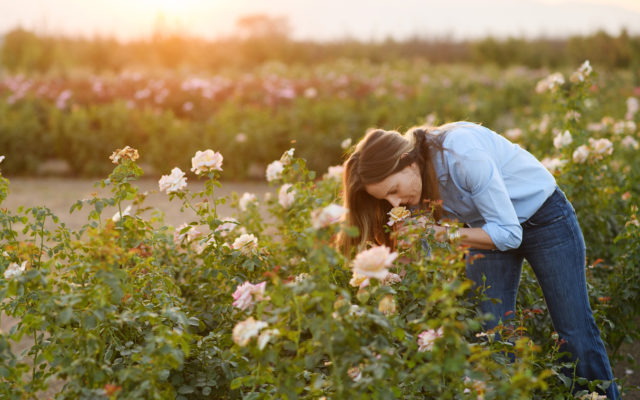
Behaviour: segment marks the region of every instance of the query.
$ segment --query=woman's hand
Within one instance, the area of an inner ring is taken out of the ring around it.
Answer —
[[[490,236],[481,228],[460,228],[455,232],[457,233],[456,238],[459,238],[460,243],[476,249],[484,249],[495,250],[496,248],[494,243]],[[432,224],[433,225],[427,225],[427,229],[432,229],[435,231],[434,236],[435,239],[441,242],[448,242],[452,239],[449,233],[449,227],[445,226]]]
[[[442,242],[448,242],[449,240],[447,232],[448,232],[448,228],[444,226],[440,225],[432,224],[426,225],[426,229],[430,230],[434,230],[434,237],[437,241]]]

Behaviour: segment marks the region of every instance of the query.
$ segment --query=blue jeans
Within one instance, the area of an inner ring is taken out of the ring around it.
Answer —
[[[577,359],[576,375],[592,380],[612,380],[613,376],[608,357],[589,303],[585,272],[585,243],[573,208],[560,189],[556,188],[554,192],[531,218],[523,223],[523,238],[520,248],[508,251],[471,249],[470,256],[480,254],[484,256],[467,263],[466,274],[477,286],[482,286],[485,275],[486,296],[501,300],[498,304],[487,300],[480,304],[481,312],[493,314],[494,318],[484,328],[491,329],[509,311],[515,311],[516,297],[524,258],[529,262],[541,287],[554,327],[560,338],[567,341],[561,350],[570,352],[573,360]],[[616,385],[613,381],[606,393],[610,399],[619,399],[619,393]]]

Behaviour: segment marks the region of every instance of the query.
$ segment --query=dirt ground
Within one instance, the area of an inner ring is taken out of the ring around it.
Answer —
[[[70,214],[69,209],[76,200],[89,198],[94,191],[104,196],[105,190],[94,187],[95,180],[55,178],[40,179],[34,178],[10,178],[10,194],[1,206],[14,211],[20,206],[29,207],[39,205],[44,205],[48,207],[64,222],[71,228],[77,229],[87,222],[88,208]],[[166,194],[158,192],[157,180],[142,180],[136,183],[141,191],[149,191],[146,204],[164,212],[166,222],[171,225],[176,226],[192,218],[193,214],[180,212],[180,204],[178,200],[171,202]],[[245,192],[251,192],[262,198],[266,192],[275,193],[275,189],[268,186],[268,183],[223,183],[222,187],[217,189],[217,195],[226,196],[234,192],[241,195]],[[627,377],[627,385],[640,386],[640,369],[634,367],[632,371],[628,364],[618,363],[613,370],[617,378]],[[623,353],[630,350],[636,360],[640,360],[640,342],[624,346]],[[0,321],[0,330],[7,331],[17,322],[2,314]],[[31,346],[31,342],[26,338],[15,346],[14,352],[18,353]],[[232,216],[232,209],[227,205],[222,205],[217,209],[222,217]],[[625,395],[624,399],[635,400],[640,400],[640,391],[634,390]],[[54,396],[58,388],[54,386],[47,392],[38,397],[45,399]],[[202,183],[188,181],[190,190],[197,191],[202,188]],[[117,210],[113,209],[104,211],[105,217],[111,217]]]

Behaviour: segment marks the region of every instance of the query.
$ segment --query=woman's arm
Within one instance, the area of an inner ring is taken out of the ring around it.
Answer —
[[[479,249],[494,250],[496,247],[490,236],[481,228],[460,228],[456,231],[460,233],[460,242],[473,248]],[[433,225],[431,226],[435,231],[435,239],[443,242],[448,241],[449,237],[447,233],[447,227],[439,225]]]

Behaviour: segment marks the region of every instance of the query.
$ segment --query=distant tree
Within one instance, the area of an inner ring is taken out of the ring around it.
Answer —
[[[287,16],[272,16],[264,14],[252,14],[250,15],[242,16],[236,20],[236,27],[238,35],[242,38],[247,39],[251,39],[262,38],[287,40],[289,37],[291,28]]]
[[[40,37],[33,33],[19,27],[7,33],[4,38],[4,41],[0,55],[0,59],[4,67],[13,72],[18,71],[46,71],[50,66],[50,53]]]

